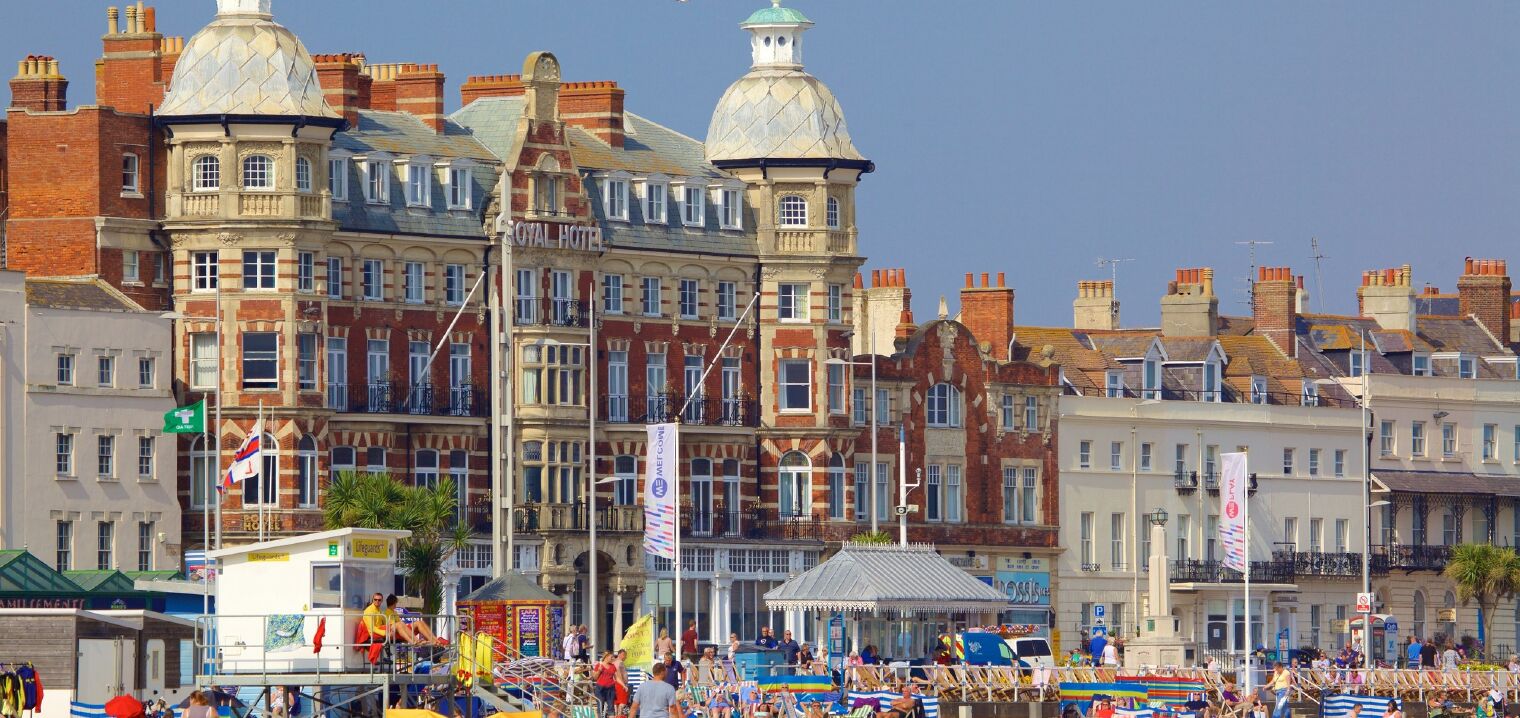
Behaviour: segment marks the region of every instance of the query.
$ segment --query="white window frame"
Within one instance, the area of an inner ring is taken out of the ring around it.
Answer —
[[[662,179],[656,179],[651,177],[643,179],[642,186],[642,194],[644,223],[649,224],[668,224],[668,184]]]
[[[841,217],[841,209],[839,200],[835,197],[829,196],[826,202],[826,219],[827,227],[832,230],[838,230],[842,228]]]
[[[153,388],[156,383],[156,372],[155,370],[156,362],[154,357],[139,357],[138,362],[138,388]]]
[[[242,349],[238,357],[238,369],[241,376],[241,388],[245,391],[265,391],[278,390],[280,383],[280,355],[282,350],[279,332],[243,332],[241,337]],[[272,363],[272,378],[250,379],[248,369],[250,358],[249,340],[252,335],[268,335],[274,337],[274,347],[272,351],[257,353],[260,355],[251,359],[261,364]]]
[[[720,229],[743,230],[743,194],[741,189],[725,187],[718,190],[717,194],[720,206]]]
[[[390,189],[392,170],[392,163],[389,156],[373,156],[361,158],[359,164],[363,176],[364,201],[369,204],[385,205],[390,203]]]
[[[700,283],[698,279],[680,278],[678,282],[678,313],[680,318],[692,320],[699,318],[700,294]]]
[[[195,158],[192,162],[191,168],[192,180],[192,192],[212,192],[220,190],[220,157],[213,154],[207,154]]]
[[[360,280],[361,299],[365,301],[384,301],[384,284],[385,278],[384,261],[379,259],[362,259],[361,264],[361,275]]]
[[[350,155],[331,151],[328,158],[328,184],[332,202],[344,202],[348,201],[349,181],[349,163]]]
[[[154,473],[154,463],[156,440],[153,436],[140,435],[138,439],[137,466],[137,473],[139,480],[152,480]]]
[[[1266,377],[1260,376],[1253,376],[1251,379],[1251,403],[1260,405],[1269,403],[1268,384]]]
[[[625,222],[629,221],[629,193],[630,177],[625,173],[614,173],[601,177],[601,186],[604,214],[607,220]]]
[[[733,281],[718,281],[717,285],[716,310],[717,319],[723,321],[730,321],[736,319],[736,305],[737,283]]]
[[[1427,377],[1432,375],[1431,366],[1431,356],[1427,353],[1413,353],[1411,360],[1411,376],[1418,376]]]
[[[1301,406],[1318,406],[1319,402],[1319,393],[1318,386],[1311,380],[1305,380],[1303,381],[1301,396]]]
[[[216,291],[219,281],[219,253],[215,250],[209,251],[197,251],[191,253],[192,275],[192,293]]]
[[[844,415],[846,411],[845,399],[847,382],[846,364],[826,364],[827,378],[827,401],[829,413],[833,415]]]
[[[274,159],[268,155],[260,154],[254,154],[243,158],[240,164],[240,188],[246,191],[273,191],[276,187],[276,164]]]
[[[1090,469],[1093,444],[1092,440],[1082,440],[1079,442],[1078,461],[1078,469]]]
[[[140,253],[136,250],[127,249],[122,251],[123,263],[123,283],[139,283],[141,280],[140,265]]]
[[[450,210],[468,210],[473,208],[473,163],[467,160],[453,160],[438,163],[445,181],[445,189],[446,207]]]
[[[215,390],[218,368],[218,356],[217,335],[213,332],[197,332],[190,334],[190,389],[195,390]],[[200,350],[206,350],[203,355]]]
[[[312,163],[308,158],[302,157],[297,157],[295,164],[295,187],[298,192],[307,193],[311,193],[313,188],[313,178]]]
[[[642,277],[640,282],[641,294],[640,300],[641,306],[641,315],[648,317],[662,317],[662,309],[663,291],[661,277]]]
[[[297,252],[297,291],[303,293],[311,293],[315,291],[315,253],[306,251]]]
[[[828,288],[827,307],[826,311],[827,321],[831,323],[838,323],[842,322],[842,298],[844,287],[840,284],[829,284]]]
[[[277,250],[251,249],[243,251],[242,260],[242,290],[247,291],[271,291],[276,288],[278,259]]]
[[[422,262],[414,261],[405,261],[402,266],[403,290],[403,302],[410,304],[420,304],[424,302],[425,294],[425,266]]]
[[[602,276],[602,301],[604,314],[621,315],[624,309],[625,289],[622,274],[607,273]]]
[[[344,299],[343,258],[330,255],[327,259],[327,295],[329,299]]]
[[[122,184],[121,195],[141,197],[140,169],[141,165],[139,155],[129,152],[122,155]]]
[[[800,323],[805,323],[809,321],[810,297],[810,283],[784,282],[777,285],[777,317],[779,322]]]
[[[1458,377],[1465,379],[1473,379],[1477,378],[1476,357],[1462,355],[1457,356],[1458,368]]]
[[[680,200],[681,220],[682,225],[688,227],[702,227],[705,223],[705,193],[702,185],[687,181],[672,182],[673,187],[677,189]]]
[[[107,388],[114,387],[116,383],[115,376],[116,363],[114,355],[107,354],[97,355],[97,383],[99,387]]]
[[[463,304],[467,293],[465,288],[467,273],[465,265],[461,264],[445,264],[444,269],[444,301],[447,306],[459,306]]]
[[[926,395],[925,402],[926,425],[931,428],[960,428],[963,422],[962,393],[959,387],[946,382],[941,382],[930,387]]]
[[[1124,383],[1123,371],[1111,370],[1106,372],[1105,381],[1105,394],[1107,398],[1122,398],[1124,394]]]
[[[403,177],[405,200],[408,207],[421,207],[425,208],[431,206],[432,174],[432,162],[430,158],[423,156],[416,156],[397,161],[396,164],[404,167]]]
[[[812,361],[805,359],[784,359],[778,361],[778,404],[782,413],[812,413],[812,392],[811,381],[813,377]],[[791,405],[788,389],[792,387],[802,387],[805,402],[802,406]],[[789,376],[795,370],[803,378],[799,381],[799,376]]]
[[[808,226],[808,205],[807,198],[801,194],[789,193],[779,197],[777,201],[777,226],[788,228],[804,228]]]

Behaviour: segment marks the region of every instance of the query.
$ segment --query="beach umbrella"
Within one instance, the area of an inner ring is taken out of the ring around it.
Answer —
[[[104,706],[104,713],[112,718],[144,718],[144,708],[142,702],[129,695],[120,695],[107,702]]]

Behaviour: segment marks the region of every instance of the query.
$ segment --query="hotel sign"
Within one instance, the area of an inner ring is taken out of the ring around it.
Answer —
[[[603,249],[601,227],[535,222],[514,222],[509,224],[506,235],[517,247],[526,247],[597,252]]]

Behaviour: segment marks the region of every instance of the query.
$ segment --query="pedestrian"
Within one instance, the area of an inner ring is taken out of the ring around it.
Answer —
[[[1423,646],[1418,636],[1411,636],[1405,650],[1405,668],[1416,669],[1420,666],[1421,654]]]
[[[662,628],[655,642],[654,647],[655,655],[663,655],[674,653],[674,641],[670,638],[668,629]]]
[[[681,714],[676,691],[666,680],[667,664],[657,663],[651,668],[651,679],[644,682],[634,695],[631,714],[636,718],[680,718]]]
[[[734,632],[730,634],[727,656],[727,658],[730,662],[734,661],[741,644],[740,638],[738,633]]]
[[[618,667],[611,651],[606,651],[592,668],[592,677],[595,687],[595,693],[598,705],[598,715],[605,718],[613,714],[616,697],[616,688],[618,680]]]
[[[1419,667],[1426,669],[1435,669],[1438,655],[1437,645],[1441,639],[1438,634],[1436,637],[1423,643],[1421,647]]]
[[[683,676],[685,672],[684,667],[673,653],[663,653],[665,671],[663,680],[673,688],[680,689]]]
[[[793,638],[793,632],[787,629],[783,634],[783,640],[775,646],[783,652],[784,660],[784,664],[790,666],[795,666],[800,652],[800,646]]]
[[[590,663],[591,642],[588,633],[588,624],[581,624],[579,628],[579,632],[577,636],[577,660],[584,665]]]
[[[1457,672],[1460,659],[1459,655],[1453,644],[1447,643],[1445,649],[1442,654],[1442,668],[1443,672],[1452,673]]]
[[[1104,668],[1118,668],[1119,664],[1119,655],[1117,642],[1108,642],[1104,647],[1101,658]]]
[[[694,619],[688,621],[687,629],[682,633],[681,640],[681,645],[682,657],[687,660],[694,661],[699,657],[698,645],[699,639],[699,634],[697,628],[697,621]]]
[[[1294,680],[1293,675],[1285,669],[1281,661],[1274,664],[1274,673],[1269,686],[1273,692],[1275,701],[1272,714],[1272,718],[1290,718],[1289,702],[1290,690]]]
[[[619,650],[615,655],[615,662],[618,672],[617,683],[615,687],[614,714],[622,717],[627,714],[631,696],[627,671],[627,650]]]
[[[561,651],[563,659],[570,662],[575,661],[579,650],[578,627],[576,624],[570,624],[566,630],[566,634],[562,642]]]

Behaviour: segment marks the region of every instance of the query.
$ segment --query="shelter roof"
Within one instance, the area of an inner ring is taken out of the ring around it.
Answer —
[[[1010,604],[1007,596],[953,565],[928,545],[890,546],[847,544],[834,556],[766,593],[765,598],[770,607],[782,610],[878,611],[933,612],[960,611],[997,611]]]

